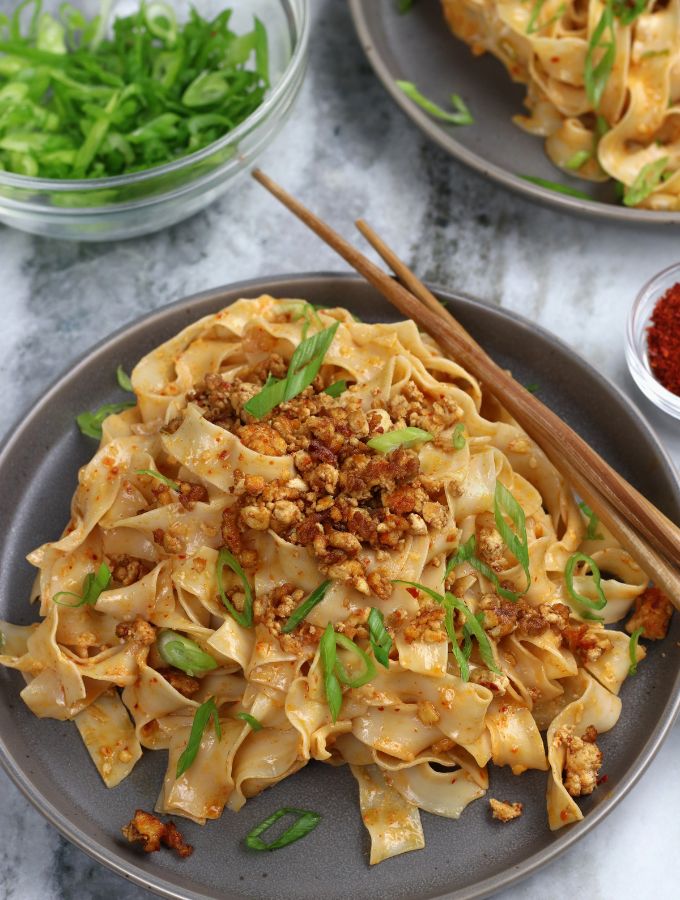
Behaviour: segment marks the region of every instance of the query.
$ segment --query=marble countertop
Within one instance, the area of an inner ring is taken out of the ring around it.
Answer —
[[[315,0],[310,71],[292,118],[261,165],[351,238],[353,220],[362,214],[425,279],[464,291],[528,317],[559,335],[626,391],[649,419],[675,461],[680,466],[680,426],[648,403],[633,385],[624,363],[623,340],[626,316],[638,288],[648,278],[680,257],[677,228],[636,230],[564,216],[528,202],[463,168],[426,141],[385,95],[358,49],[346,5],[338,0]],[[311,270],[343,270],[345,265],[278,207],[260,187],[246,179],[222,201],[189,221],[152,237],[102,246],[48,241],[0,227],[1,294],[0,369],[5,387],[0,396],[0,423],[14,420],[61,370],[107,333],[172,300],[214,286],[260,275]],[[680,727],[677,723],[661,752],[639,783],[598,829],[545,870],[500,895],[504,900],[568,898],[586,889],[589,898],[644,897],[666,900],[677,897],[676,860],[680,835]],[[59,837],[0,771],[2,793],[0,895],[5,900],[104,900],[139,900],[152,895],[118,878]]]

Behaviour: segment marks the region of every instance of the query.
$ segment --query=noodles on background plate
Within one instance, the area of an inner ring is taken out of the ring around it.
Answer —
[[[61,538],[32,551],[28,560],[37,567],[40,623],[22,627],[3,622],[0,663],[22,671],[27,683],[20,696],[36,716],[73,720],[106,786],[114,787],[129,774],[145,749],[167,751],[168,767],[155,810],[206,823],[315,760],[351,766],[371,844],[371,863],[424,845],[419,809],[454,819],[488,791],[488,764],[546,772],[548,825],[554,830],[584,817],[576,799],[595,790],[602,757],[595,738],[617,724],[621,684],[645,653],[637,639],[662,637],[670,615],[664,598],[648,588],[648,577],[572,492],[562,476],[487,390],[411,322],[363,324],[346,311],[264,296],[242,301],[197,322],[143,358],[131,374],[137,405],[103,418],[100,448],[80,473],[69,522]],[[608,626],[623,619],[635,603],[630,636]]]

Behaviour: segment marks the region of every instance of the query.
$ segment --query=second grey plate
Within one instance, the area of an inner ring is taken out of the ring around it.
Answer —
[[[396,0],[350,0],[350,8],[361,44],[376,73],[392,97],[419,128],[454,157],[492,179],[531,198],[565,211],[632,224],[680,224],[680,212],[661,212],[623,207],[616,197],[613,182],[598,184],[570,177],[552,165],[544,151],[542,139],[525,132],[512,122],[512,116],[526,111],[523,105],[525,86],[513,83],[503,65],[489,54],[475,58],[469,47],[451,33],[444,19],[440,0],[417,0],[407,14],[399,14]],[[395,84],[397,80],[412,81],[429,98],[448,109],[451,93],[461,94],[475,118],[472,126],[454,126],[435,120],[407,98]],[[590,200],[569,196],[524,180],[521,175],[528,175],[567,185],[589,195]]]
[[[166,752],[146,752],[128,779],[112,791],[105,789],[73,724],[34,717],[17,696],[24,683],[17,672],[0,669],[0,761],[25,795],[68,839],[122,876],[167,897],[212,900],[336,900],[470,898],[487,896],[550,861],[597,825],[639,778],[667,734],[680,703],[680,675],[677,654],[663,651],[680,640],[680,615],[665,643],[650,648],[648,657],[622,689],[623,712],[616,729],[600,738],[609,784],[581,802],[585,820],[555,833],[548,831],[545,798],[547,773],[534,771],[515,778],[508,769],[491,768],[491,796],[524,802],[525,813],[508,827],[491,819],[485,799],[470,805],[458,822],[422,813],[427,848],[368,867],[368,838],[360,816],[357,787],[348,769],[314,763],[250,801],[238,815],[225,811],[221,819],[202,827],[186,820],[176,820],[195,852],[187,861],[165,852],[145,855],[122,840],[120,830],[137,808],[153,809],[165,772]],[[24,624],[36,620],[36,609],[28,604],[34,574],[24,555],[40,543],[57,538],[67,521],[78,468],[92,457],[97,444],[79,433],[73,418],[80,411],[122,398],[114,383],[117,364],[128,370],[146,353],[190,323],[238,299],[267,293],[327,305],[344,305],[367,321],[396,321],[397,313],[369,286],[355,276],[314,274],[247,281],[189,298],[144,317],[104,341],[65,373],[24,416],[0,452],[0,618]],[[521,383],[538,382],[541,396],[647,496],[675,520],[680,519],[680,493],[665,453],[635,407],[614,387],[562,343],[524,319],[466,297],[439,291],[463,324],[501,366],[509,368]],[[247,852],[242,839],[254,826],[283,805],[320,811],[323,821],[305,840],[272,854]]]

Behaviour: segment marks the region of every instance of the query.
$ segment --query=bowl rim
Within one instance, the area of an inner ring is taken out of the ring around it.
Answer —
[[[366,11],[370,4],[365,0],[349,0],[349,8],[360,44],[375,73],[388,93],[406,115],[429,138],[449,154],[482,175],[519,194],[561,211],[588,217],[606,219],[620,224],[633,225],[638,224],[667,226],[680,224],[680,209],[673,211],[657,211],[606,203],[597,200],[574,197],[537,185],[504,167],[491,162],[475,151],[469,149],[439,123],[432,119],[405,95],[396,85],[388,64],[376,48],[372,31]]]
[[[597,825],[623,800],[645,772],[670,732],[680,713],[680,667],[674,685],[662,714],[624,775],[604,800],[582,820],[564,832],[554,844],[536,852],[506,871],[490,876],[468,888],[430,895],[430,900],[478,900],[517,883],[550,863]],[[332,281],[338,283],[364,280],[353,273],[323,270],[264,275],[223,285],[184,297],[137,317],[97,343],[55,378],[27,414],[20,415],[0,445],[0,462],[21,438],[23,426],[40,414],[65,377],[74,377],[83,366],[129,331],[151,328],[170,311],[222,300],[228,304],[255,291],[267,292],[285,290],[288,283]],[[204,900],[218,895],[183,889],[167,880],[148,873],[140,866],[126,866],[43,796],[10,753],[0,734],[0,764],[24,796],[62,835],[92,858],[126,880],[171,900]],[[494,312],[500,317],[518,321],[542,339],[568,352],[588,371],[589,376],[613,393],[649,436],[668,478],[674,501],[680,505],[680,478],[666,449],[650,424],[624,390],[600,372],[580,353],[547,329],[510,310],[495,307]],[[483,301],[467,293],[430,283],[429,287],[438,296],[453,298],[471,306],[488,306]],[[233,295],[233,300],[226,300],[224,295]]]
[[[646,345],[645,335],[651,315],[645,315],[645,321],[641,322],[641,310],[646,300],[652,299],[653,309],[664,294],[663,285],[671,278],[676,278],[676,283],[680,283],[680,261],[664,268],[645,282],[633,301],[626,323],[626,359],[631,376],[645,397],[668,415],[680,419],[680,397],[665,387],[652,373],[647,353],[641,351],[641,340]],[[637,336],[642,330],[642,340]]]
[[[292,54],[280,79],[258,107],[241,123],[204,148],[166,163],[131,173],[99,178],[57,179],[35,177],[0,171],[0,185],[25,190],[62,192],[80,192],[132,185],[183,169],[191,164],[202,161],[229,144],[241,139],[243,135],[259,125],[287,94],[306,58],[311,28],[311,0],[280,0],[289,23],[296,26],[295,34],[296,39]],[[70,212],[67,208],[59,212]],[[73,211],[81,211],[76,206]]]

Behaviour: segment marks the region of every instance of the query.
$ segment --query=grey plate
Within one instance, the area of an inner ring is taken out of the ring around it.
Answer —
[[[474,58],[468,46],[453,36],[444,19],[439,0],[417,0],[409,14],[398,14],[396,0],[350,0],[350,9],[361,44],[376,73],[393,98],[422,131],[453,156],[503,185],[561,210],[630,223],[645,224],[680,224],[680,212],[658,212],[626,208],[617,201],[612,183],[596,184],[567,176],[551,164],[543,149],[543,139],[527,134],[512,122],[512,116],[526,112],[523,103],[526,88],[511,81],[503,65],[489,54]],[[475,120],[472,126],[457,127],[435,120],[410,101],[395,85],[396,80],[411,80],[428,97],[448,109],[451,92],[459,93],[468,104]],[[591,196],[592,201],[571,197],[527,182],[520,175],[530,175],[571,186]]]
[[[509,828],[491,820],[485,800],[471,805],[458,823],[423,813],[427,848],[368,868],[368,841],[359,814],[356,785],[349,771],[315,763],[249,802],[237,816],[227,811],[220,820],[203,828],[181,819],[181,829],[197,851],[185,862],[166,852],[144,856],[120,839],[120,828],[138,807],[152,809],[164,774],[166,753],[148,752],[120,788],[105,790],[72,724],[36,719],[17,697],[22,681],[16,672],[0,671],[0,756],[7,771],[31,802],[70,840],[121,875],[168,897],[300,900],[383,897],[402,898],[481,897],[520,878],[555,857],[602,819],[640,776],[669,729],[680,702],[680,676],[676,655],[655,646],[636,677],[624,686],[622,721],[602,742],[609,787],[584,800],[585,821],[555,834],[548,832],[544,797],[547,774],[533,771],[515,779],[507,769],[491,769],[492,795],[525,802],[525,814]],[[19,423],[0,454],[0,534],[5,536],[0,552],[0,618],[28,624],[36,615],[27,602],[33,575],[23,556],[39,543],[56,538],[67,520],[78,467],[91,458],[95,443],[79,434],[72,419],[78,411],[121,398],[112,381],[119,362],[128,369],[144,354],[194,320],[244,296],[303,297],[315,303],[346,306],[367,320],[395,320],[395,311],[366,284],[353,276],[311,274],[246,282],[195,296],[149,315],[103,342],[52,386]],[[541,397],[570,422],[651,499],[676,520],[680,517],[680,492],[664,452],[638,412],[622,394],[559,341],[527,321],[471,299],[441,292],[462,321],[499,363],[511,369],[520,381],[540,383]],[[323,812],[322,824],[306,839],[270,856],[244,851],[241,838],[256,824],[281,806],[305,807]],[[680,639],[680,616],[676,616],[667,646]]]

